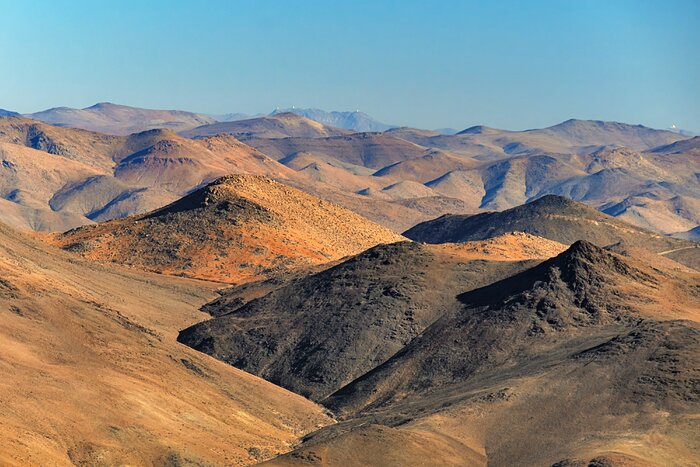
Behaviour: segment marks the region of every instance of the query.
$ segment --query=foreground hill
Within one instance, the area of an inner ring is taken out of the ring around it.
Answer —
[[[314,138],[341,135],[350,133],[349,131],[329,126],[291,112],[286,112],[263,117],[258,117],[250,119],[215,123],[205,125],[183,132],[186,137],[195,137],[210,136],[220,134],[228,134],[240,138],[280,138],[295,137]]]
[[[415,463],[417,458],[436,465],[479,465],[670,465],[691,465],[697,460],[698,430],[700,347],[700,275],[619,256],[585,242],[578,242],[563,253],[514,276],[459,296],[460,306],[444,314],[386,362],[322,401],[346,421],[313,434],[294,452],[272,461],[270,465],[298,465],[303,458],[313,465],[371,465]]]
[[[478,242],[440,245],[401,243],[376,247],[325,271],[294,280],[249,303],[224,295],[205,308],[217,317],[182,331],[178,340],[325,404],[342,422],[309,435],[296,450],[271,461],[269,465],[403,465],[423,462],[442,465],[533,465],[667,465],[668,458],[680,465],[692,465],[700,442],[696,417],[700,402],[697,386],[700,350],[700,274],[631,247],[615,247],[627,257],[579,241],[562,253],[565,246],[525,234],[513,234]],[[510,250],[515,258],[555,255],[546,261],[508,262]]]
[[[199,126],[215,122],[213,118],[205,115],[176,110],[156,110],[125,106],[104,102],[82,109],[77,109],[65,107],[58,107],[26,115],[26,117],[54,125],[88,130],[107,134],[120,135],[126,135],[153,129],[165,128],[175,131],[182,131]]]
[[[241,306],[239,298],[230,299],[228,292],[205,308],[218,318],[195,325],[181,332],[179,341],[314,400],[320,400],[388,359],[443,314],[457,306],[456,296],[459,292],[482,286],[521,270],[531,264],[526,261],[549,256],[564,250],[564,245],[523,234],[512,234],[500,238],[460,245],[432,246],[406,242],[377,246],[334,267],[308,277],[295,280],[263,297]]]
[[[329,422],[320,409],[302,398],[175,343],[176,331],[202,319],[196,308],[214,296],[214,287],[205,283],[101,266],[33,241],[0,225],[0,426],[0,465],[246,465],[288,450],[289,444],[302,434]]]
[[[560,196],[547,195],[530,203],[500,212],[491,212],[470,216],[448,215],[416,225],[403,234],[416,241],[431,243],[460,242],[487,238],[512,231],[526,232],[566,244],[570,244],[583,239],[601,246],[605,246],[620,242],[661,253],[694,268],[700,267],[700,249],[696,243],[661,235],[623,222],[585,205]]]
[[[459,296],[464,308],[453,314],[447,314],[416,340],[380,368],[331,397],[328,403],[337,408],[359,404],[351,395],[362,394],[362,405],[385,405],[393,402],[383,394],[427,393],[469,377],[489,367],[504,365],[511,368],[519,359],[530,360],[534,357],[520,347],[528,339],[561,341],[562,333],[578,335],[588,327],[627,324],[634,328],[642,317],[652,320],[671,319],[700,320],[700,296],[694,288],[700,275],[692,273],[690,283],[684,276],[660,275],[650,268],[601,249],[588,242],[582,241],[574,244],[565,252],[531,269],[481,289],[474,290]],[[381,382],[382,390],[368,390],[367,386],[382,379],[387,373],[395,373],[402,376],[392,378],[392,388]],[[644,297],[644,303],[634,297]],[[689,373],[678,378],[692,377]],[[452,345],[437,345],[448,342]]]
[[[402,237],[348,210],[267,178],[244,175],[236,175],[222,178],[163,208],[147,214],[85,227],[54,236],[54,241],[63,248],[80,253],[88,258],[131,265],[157,272],[229,282],[238,282],[262,278],[277,272],[326,262],[357,253],[377,244],[399,241]]]

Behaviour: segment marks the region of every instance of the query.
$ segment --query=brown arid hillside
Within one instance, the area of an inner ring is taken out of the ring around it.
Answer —
[[[475,161],[466,158],[456,157],[445,151],[439,150],[432,150],[425,155],[416,157],[389,165],[377,171],[373,175],[380,177],[385,177],[390,179],[409,180],[424,183],[431,181],[451,171],[459,171],[472,169],[479,164]]]
[[[298,174],[230,136],[219,136],[194,140],[182,137],[169,130],[152,130],[127,136],[109,136],[83,130],[56,127],[21,118],[0,118],[0,171],[1,203],[8,207],[0,212],[0,220],[18,228],[29,228],[33,230],[64,230],[81,225],[142,213],[164,206],[212,180],[231,173],[247,173],[285,179]]]
[[[2,207],[2,219],[16,227],[27,229],[60,228],[64,226],[75,227],[85,223],[81,215],[75,212],[56,212],[48,208],[54,194],[62,189],[67,184],[75,183],[98,176],[100,171],[83,163],[22,146],[0,142],[0,203]]]
[[[456,296],[462,291],[480,287],[523,270],[535,262],[563,251],[566,246],[519,232],[486,241],[452,245],[428,245],[406,242],[378,246],[324,271],[287,282],[264,297],[243,303],[241,290],[223,291],[221,297],[204,308],[217,318],[196,325],[183,331],[178,338],[183,343],[314,400],[320,400],[387,360],[443,314],[457,306]]]
[[[319,264],[355,254],[378,244],[400,241],[402,237],[348,210],[267,178],[247,175],[235,175],[222,178],[161,209],[146,214],[84,227],[53,236],[53,243],[91,259],[125,264],[156,272],[234,283],[255,280],[297,268]]]
[[[0,118],[0,141],[28,147],[88,165],[96,169],[107,170],[114,166],[114,159],[128,155],[130,148],[125,148],[125,138],[71,128],[61,128],[34,120],[16,117]],[[135,147],[132,152],[144,147]]]
[[[496,466],[529,465],[575,466],[584,465],[637,466],[695,465],[700,444],[697,416],[700,406],[700,324],[700,275],[662,262],[647,262],[645,255],[622,256],[579,241],[564,252],[540,264],[485,287],[469,290],[458,296],[458,305],[446,312],[388,360],[321,401],[339,417],[341,422],[307,436],[296,450],[271,461],[268,465],[483,465]]]
[[[248,465],[288,450],[299,436],[331,422],[321,408],[296,395],[175,343],[178,330],[203,319],[197,308],[215,296],[215,284],[132,271],[114,266],[107,268],[37,242],[0,225],[0,465]]]
[[[203,125],[181,133],[185,136],[195,138],[220,134],[228,134],[240,138],[269,138],[273,139],[294,137],[309,138],[317,138],[349,134],[351,131],[328,126],[291,112],[286,112],[268,116],[227,122],[220,122]]]
[[[114,170],[114,176],[119,180],[131,185],[159,188],[174,194],[182,194],[224,174],[235,173],[243,173],[283,178],[293,175],[292,171],[247,146],[230,136],[217,136],[194,141],[170,133],[167,138],[159,141],[153,145],[120,160]]]
[[[54,108],[26,115],[29,118],[57,126],[83,129],[107,134],[120,135],[126,135],[153,129],[165,128],[174,131],[182,131],[206,124],[210,124],[216,122],[212,117],[196,113],[174,110],[157,110],[132,107],[104,102],[82,109],[77,109],[65,107]]]
[[[680,140],[670,144],[659,146],[649,151],[656,154],[663,154],[676,155],[691,154],[696,156],[700,155],[700,136],[696,136],[694,137]]]

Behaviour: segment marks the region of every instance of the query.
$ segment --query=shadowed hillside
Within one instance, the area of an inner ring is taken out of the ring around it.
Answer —
[[[558,250],[558,244],[527,237],[509,237],[484,245],[446,246],[425,246],[408,242],[378,246],[332,268],[306,278],[295,280],[264,297],[239,308],[225,297],[205,307],[218,318],[182,331],[179,341],[314,400],[321,399],[389,358],[440,316],[455,306],[457,291],[480,286],[521,270],[527,263],[513,263],[497,255],[498,246],[527,244],[530,249],[517,259],[527,259]]]
[[[405,232],[405,236],[416,241],[431,243],[458,242],[487,238],[511,231],[522,231],[570,245],[578,240],[586,240],[601,246],[606,246],[622,241],[632,246],[639,246],[655,252],[669,255],[674,259],[695,268],[700,266],[698,254],[700,250],[695,243],[661,235],[623,222],[580,203],[575,202],[563,197],[548,195],[527,204],[500,212],[492,212],[469,216],[446,215],[437,219],[419,224]],[[676,251],[684,253],[676,255]]]

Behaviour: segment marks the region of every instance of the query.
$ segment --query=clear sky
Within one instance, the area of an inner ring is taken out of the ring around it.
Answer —
[[[62,1],[0,0],[0,107],[26,113],[56,106],[85,107],[101,101],[153,108],[181,109],[209,113],[268,112],[277,107],[315,107],[331,110],[362,110],[385,122],[427,128],[449,127],[462,128],[477,124],[513,129],[547,126],[571,118],[615,120],[664,128],[673,125],[700,132],[700,0],[422,1],[334,0],[168,1]]]

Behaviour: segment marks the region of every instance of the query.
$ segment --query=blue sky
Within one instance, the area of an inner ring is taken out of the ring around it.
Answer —
[[[0,0],[0,108],[29,112],[62,105],[82,108],[103,100],[142,107],[182,109],[210,113],[242,112],[255,113],[293,105],[338,110],[360,109],[388,123],[429,128],[448,127],[463,128],[476,124],[515,129],[547,126],[571,118],[615,120],[664,128],[672,124],[700,132],[700,1],[589,0],[569,1],[320,1],[26,1]]]

